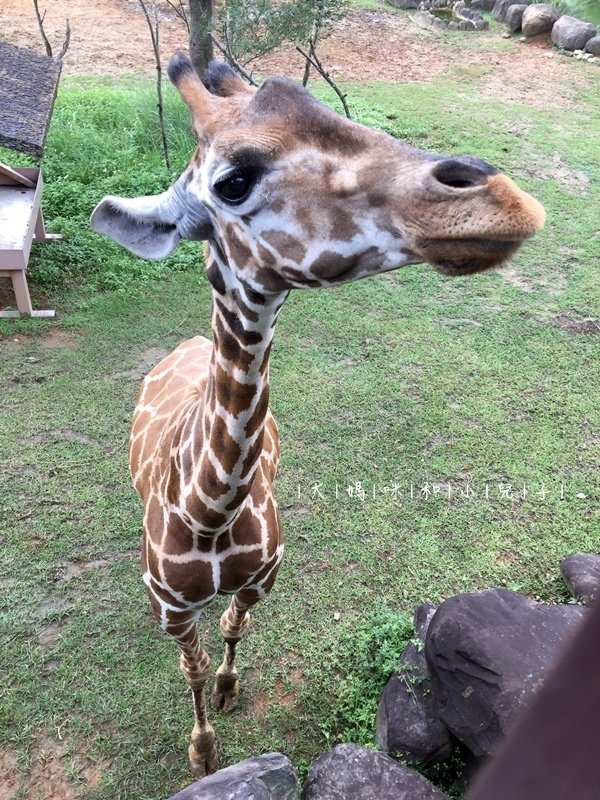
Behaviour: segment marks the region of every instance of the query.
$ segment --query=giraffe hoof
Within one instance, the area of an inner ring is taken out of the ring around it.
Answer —
[[[229,713],[233,711],[238,707],[239,701],[239,681],[235,675],[229,675],[225,674],[221,675],[217,674],[215,685],[210,699],[212,710],[220,710],[225,713]]]
[[[202,730],[195,724],[191,738],[192,742],[189,747],[188,752],[190,767],[194,777],[198,780],[217,771],[218,769],[218,761],[213,728],[209,724]]]
[[[190,768],[195,779],[199,780],[217,771],[218,769],[218,762],[216,750],[214,746],[207,752],[200,752],[191,744],[188,749]]]

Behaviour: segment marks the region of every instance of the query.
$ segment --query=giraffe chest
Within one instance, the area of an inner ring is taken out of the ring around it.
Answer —
[[[214,537],[206,537],[192,534],[179,518],[169,512],[156,498],[147,504],[144,525],[143,568],[148,587],[164,600],[170,599],[183,608],[202,607],[211,601],[217,593],[232,594],[242,589],[260,586],[282,559],[283,545],[278,512],[271,492],[265,493],[258,474],[257,489],[250,494],[239,515],[228,530]]]

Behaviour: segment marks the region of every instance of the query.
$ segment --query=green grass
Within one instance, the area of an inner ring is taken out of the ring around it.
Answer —
[[[560,328],[558,318],[600,317],[597,233],[592,211],[599,203],[598,88],[582,90],[572,112],[495,102],[481,93],[477,76],[468,82],[450,76],[444,85],[355,85],[347,88],[358,117],[418,146],[448,153],[475,153],[505,170],[546,204],[549,224],[511,262],[527,292],[495,273],[448,281],[426,267],[415,267],[327,292],[293,293],[279,322],[272,360],[272,408],[280,424],[284,450],[277,490],[287,537],[287,554],[271,599],[255,611],[252,633],[239,651],[243,690],[240,712],[230,717],[213,715],[223,765],[268,750],[283,750],[302,771],[319,752],[338,740],[372,741],[372,717],[379,692],[409,633],[406,616],[425,598],[436,602],[453,593],[500,584],[550,602],[567,598],[557,570],[560,559],[573,551],[597,549],[598,338]],[[185,757],[192,718],[175,651],[151,619],[137,568],[141,511],[130,487],[125,445],[138,379],[123,374],[143,362],[150,348],[173,348],[182,338],[209,331],[209,292],[197,246],[189,244],[159,266],[140,262],[87,229],[90,210],[104,193],[141,194],[163,190],[192,152],[185,111],[166,93],[175,167],[171,175],[162,166],[151,91],[125,83],[65,80],[61,89],[44,160],[46,213],[50,229],[65,232],[64,242],[37,249],[30,279],[59,312],[56,323],[0,321],[3,414],[0,418],[1,510],[4,552],[0,581],[0,747],[15,752],[22,773],[45,741],[61,741],[65,769],[81,782],[84,767],[99,762],[102,781],[83,796],[159,800],[189,781]],[[216,664],[221,654],[217,620],[224,604],[217,603],[206,613],[207,644]],[[509,484],[528,495],[502,499],[497,486]],[[587,189],[573,188],[564,175],[588,175]],[[449,484],[453,493],[424,496],[420,489]],[[344,491],[359,482],[366,491],[365,498]],[[461,495],[469,482],[480,493],[474,498]],[[583,136],[578,122],[585,107],[588,123]],[[67,430],[90,438],[77,442]],[[553,172],[557,152],[563,166]]]
[[[587,21],[591,22],[597,26],[600,26],[600,5],[597,0],[557,0],[556,5],[562,13]]]

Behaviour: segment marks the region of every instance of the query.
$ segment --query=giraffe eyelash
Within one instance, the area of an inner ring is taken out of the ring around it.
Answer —
[[[255,186],[258,178],[260,174],[259,170],[253,167],[244,168],[234,167],[223,174],[214,181],[212,187],[212,192],[223,202],[229,205],[239,205],[248,198]]]

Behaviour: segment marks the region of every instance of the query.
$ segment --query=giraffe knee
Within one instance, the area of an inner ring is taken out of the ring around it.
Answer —
[[[223,636],[226,642],[234,643],[243,638],[246,633],[250,623],[250,615],[248,611],[244,612],[242,615],[238,614],[232,614],[230,608],[220,617],[220,628]]]
[[[203,688],[210,674],[210,661],[208,657],[205,653],[196,658],[191,658],[185,653],[181,653],[180,658],[180,666],[186,682],[194,692]]]

